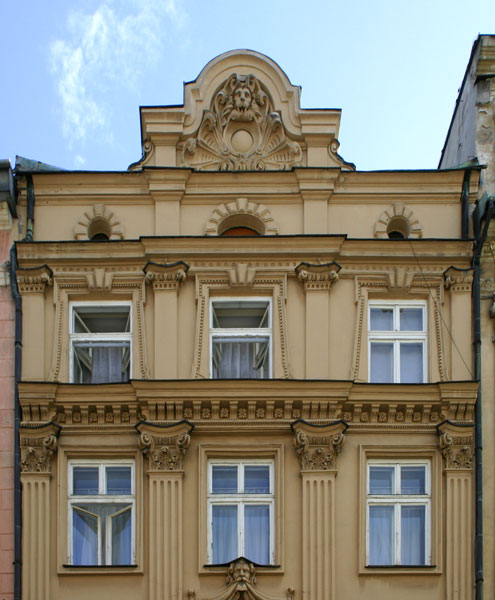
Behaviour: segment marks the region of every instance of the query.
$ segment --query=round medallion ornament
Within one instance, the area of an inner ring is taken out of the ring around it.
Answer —
[[[233,149],[237,152],[244,154],[248,153],[251,149],[253,145],[253,137],[250,132],[244,129],[239,129],[232,134],[231,141],[231,145]]]

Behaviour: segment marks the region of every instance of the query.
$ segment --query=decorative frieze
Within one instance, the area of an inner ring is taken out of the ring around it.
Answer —
[[[438,425],[439,439],[439,445],[443,458],[444,468],[446,471],[453,470],[471,470],[473,463],[473,445],[474,425],[455,424],[447,420]]]
[[[462,269],[451,265],[444,273],[444,284],[446,289],[456,293],[463,292],[467,292],[471,293],[474,273],[474,269],[470,268]]]
[[[50,422],[44,425],[35,427],[28,427],[24,426],[20,428],[21,471],[24,473],[50,473],[52,461],[57,451],[57,439],[61,429],[60,425]]]
[[[190,445],[190,434],[194,428],[192,424],[185,420],[172,425],[154,425],[145,421],[140,422],[136,427],[137,431],[139,432],[138,445],[144,455],[148,460],[148,472],[165,471],[182,471],[184,466],[184,460],[186,452]]]
[[[152,262],[148,262],[145,266],[143,270],[145,274],[145,281],[152,284],[154,290],[167,289],[178,289],[180,285],[186,278],[189,265],[182,260],[168,264],[163,264]]]
[[[18,286],[21,294],[32,293],[43,293],[47,285],[51,287],[53,280],[52,281],[53,271],[45,264],[40,266],[31,268],[19,268],[16,272]]]
[[[332,284],[338,280],[338,274],[341,269],[340,265],[334,261],[322,264],[314,264],[303,262],[296,266],[295,270],[299,281],[303,284],[305,291],[312,290],[330,290]]]
[[[344,433],[349,426],[343,421],[339,421],[326,425],[313,425],[302,420],[298,420],[290,425],[294,433],[294,446],[300,465],[301,471],[322,471],[335,470],[337,458],[342,450],[344,442]]]
[[[228,565],[226,581],[226,587],[210,600],[238,600],[242,598],[244,600],[283,600],[262,594],[256,587],[257,583],[257,576],[254,564],[243,557],[240,557]],[[292,588],[288,588],[284,600],[294,600],[296,591]],[[187,595],[189,600],[200,600],[194,590],[190,589]]]

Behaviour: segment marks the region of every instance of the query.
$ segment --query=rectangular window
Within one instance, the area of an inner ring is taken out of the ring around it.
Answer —
[[[131,565],[135,563],[135,490],[134,463],[127,461],[96,462],[92,461],[71,461],[69,465],[69,561],[71,565],[81,566],[116,565]]]
[[[426,303],[401,303],[381,301],[369,302],[369,329],[368,333],[369,345],[369,381],[373,383],[424,383],[426,379]]]
[[[367,464],[367,564],[371,566],[425,566],[431,564],[430,550],[431,546],[431,489],[430,462],[407,460],[400,461],[374,460]]]
[[[271,377],[271,340],[272,336],[271,313],[271,302],[267,299],[234,300],[230,299],[213,299],[211,303],[210,335],[211,378],[256,379],[262,379]]]
[[[71,382],[76,383],[111,383],[128,381],[131,375],[132,335],[131,304],[127,302],[107,304],[88,303],[71,305],[70,339],[71,353]]]
[[[210,461],[208,465],[208,559],[210,564],[223,564],[242,556],[260,565],[269,565],[274,563],[274,537],[273,533],[274,513],[273,461]]]

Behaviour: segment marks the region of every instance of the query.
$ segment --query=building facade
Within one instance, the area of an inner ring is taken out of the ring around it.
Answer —
[[[74,172],[17,170],[19,205],[35,216],[34,240],[17,243],[17,281],[23,304],[23,357],[19,399],[22,410],[20,434],[23,499],[23,598],[29,600],[83,599],[89,597],[205,600],[383,598],[471,598],[473,594],[473,425],[478,386],[473,376],[471,312],[473,242],[461,238],[463,203],[475,204],[480,174],[473,170],[467,186],[464,170],[360,172],[337,153],[340,109],[300,109],[299,90],[272,59],[251,51],[233,51],[213,59],[185,89],[184,105],[141,108],[143,157],[123,172]]]
[[[495,35],[480,35],[474,43],[442,153],[439,168],[450,168],[460,165],[481,165],[479,189],[479,201],[472,215],[473,224],[470,233],[475,239],[476,298],[475,302],[479,317],[479,330],[476,334],[479,356],[475,362],[478,366],[476,376],[481,379],[481,390],[478,416],[479,430],[479,459],[483,455],[478,488],[479,506],[476,533],[483,551],[478,560],[477,579],[483,582],[486,597],[492,598],[495,593],[495,486],[493,474],[493,463],[495,456],[495,443],[493,433],[495,429],[495,356],[494,341],[495,255],[495,224],[493,220],[495,197]]]

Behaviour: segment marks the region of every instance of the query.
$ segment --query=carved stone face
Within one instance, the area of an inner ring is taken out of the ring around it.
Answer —
[[[245,87],[240,87],[235,90],[234,95],[235,105],[238,110],[245,111],[249,109],[251,105],[252,99],[251,91]]]
[[[235,563],[233,574],[233,578],[235,582],[249,582],[250,576],[250,570],[249,565],[245,560],[240,560]]]

